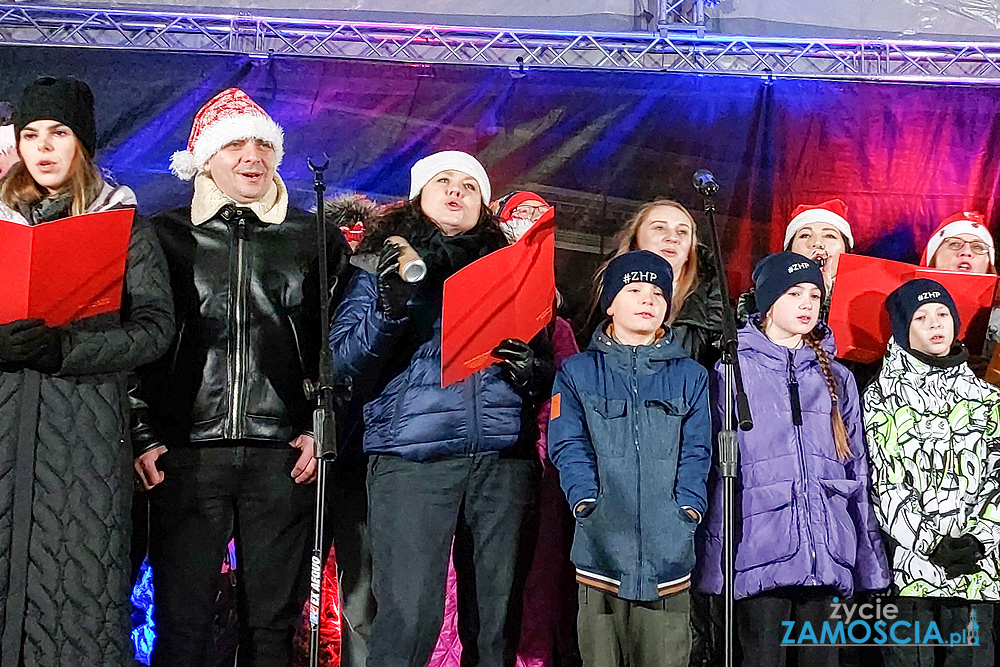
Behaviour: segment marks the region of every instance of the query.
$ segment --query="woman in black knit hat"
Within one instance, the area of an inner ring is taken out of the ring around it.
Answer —
[[[32,667],[62,666],[115,667],[131,663],[129,584],[130,511],[132,492],[131,454],[124,441],[128,426],[126,372],[161,355],[172,338],[174,325],[166,263],[151,227],[137,217],[130,233],[121,312],[92,316],[55,328],[36,318],[0,324],[0,665]],[[106,184],[93,161],[96,139],[92,92],[84,82],[43,76],[27,87],[14,115],[16,147],[21,160],[0,183],[0,220],[29,227],[71,216],[136,205],[131,189]],[[4,280],[7,267],[0,267],[0,280]]]

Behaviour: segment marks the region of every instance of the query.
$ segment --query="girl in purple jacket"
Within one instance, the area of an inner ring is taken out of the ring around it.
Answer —
[[[791,645],[804,636],[797,662],[815,667],[839,665],[838,647],[809,645],[810,628],[819,642],[825,621],[833,632],[838,621],[831,618],[833,597],[846,598],[858,590],[884,589],[890,582],[878,525],[869,500],[869,468],[857,389],[851,374],[836,361],[831,333],[817,318],[826,293],[820,266],[799,254],[784,252],[767,257],[756,266],[753,274],[759,312],[738,332],[741,369],[755,421],[751,432],[738,431],[740,474],[739,516],[735,568],[736,622],[745,665],[784,666]],[[714,484],[700,563],[699,589],[709,593],[723,592],[723,539],[722,484]],[[720,423],[723,399],[717,390],[715,404]],[[721,387],[721,367],[717,367],[716,387]]]

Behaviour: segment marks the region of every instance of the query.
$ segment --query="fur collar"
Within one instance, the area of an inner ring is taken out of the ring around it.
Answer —
[[[220,190],[213,180],[204,173],[200,173],[195,177],[194,192],[191,208],[191,217],[193,225],[201,225],[214,217],[223,206],[230,204],[249,209],[256,215],[261,222],[269,224],[280,224],[286,218],[289,201],[286,188],[280,176],[276,173],[272,185],[261,199],[249,204],[239,204]]]

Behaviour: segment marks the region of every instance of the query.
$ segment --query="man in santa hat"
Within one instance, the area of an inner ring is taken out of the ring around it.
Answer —
[[[170,168],[180,179],[194,181],[190,204],[152,219],[169,262],[178,329],[170,351],[158,364],[142,373],[133,422],[136,474],[150,494],[150,562],[154,575],[154,618],[157,636],[152,665],[160,667],[203,667],[211,640],[219,568],[231,536],[237,539],[241,592],[241,662],[257,667],[290,665],[293,631],[307,593],[316,470],[311,422],[313,406],[303,393],[303,381],[318,375],[320,293],[314,216],[290,206],[285,185],[276,171],[283,157],[283,131],[264,110],[239,89],[228,89],[210,100],[196,115],[186,150],[174,154]],[[330,223],[330,286],[337,286],[349,252],[335,224]]]

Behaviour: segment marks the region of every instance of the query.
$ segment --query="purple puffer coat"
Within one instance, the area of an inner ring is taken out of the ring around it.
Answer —
[[[741,509],[742,529],[736,548],[735,597],[740,599],[785,586],[831,586],[847,598],[855,591],[881,589],[889,585],[888,569],[879,529],[870,500],[869,464],[857,388],[852,375],[840,363],[832,362],[842,413],[854,457],[845,464],[837,459],[830,415],[832,403],[829,390],[815,353],[807,345],[793,351],[769,340],[752,321],[738,332],[741,368],[755,424],[750,432],[738,431],[741,491],[736,504]],[[723,539],[722,485],[714,471],[710,483],[710,508],[699,556],[697,586],[706,593],[721,593],[723,585]],[[797,380],[802,410],[802,425],[793,425],[790,384]],[[722,414],[722,368],[716,366],[714,400],[717,429]],[[835,355],[831,333],[820,323],[824,338],[822,344],[832,360]]]

